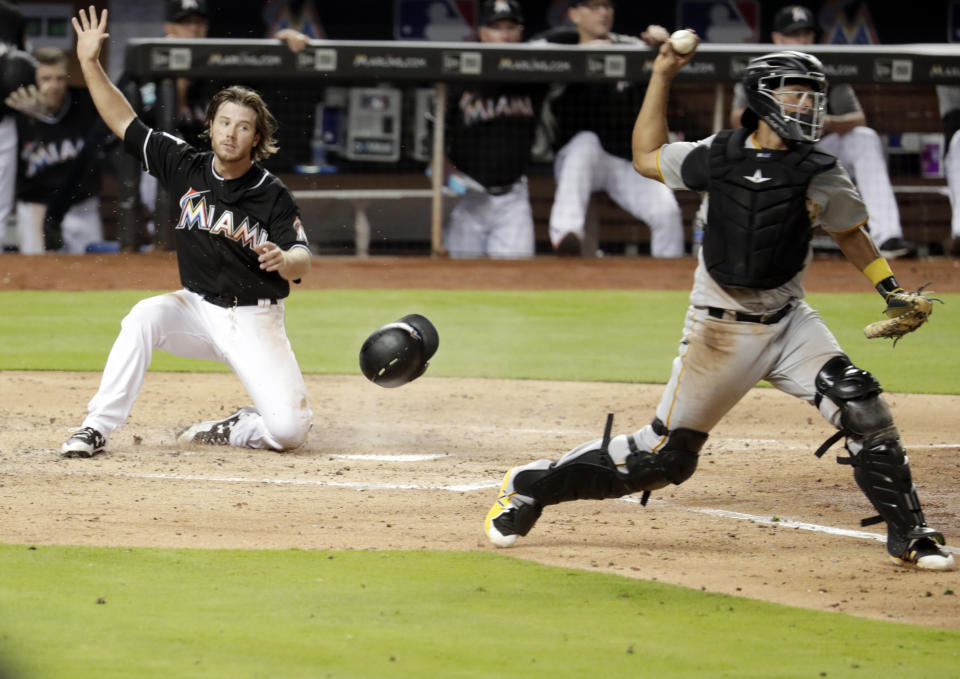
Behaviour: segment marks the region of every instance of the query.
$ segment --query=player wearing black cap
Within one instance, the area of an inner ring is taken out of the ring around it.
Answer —
[[[463,196],[450,215],[444,236],[445,246],[452,257],[481,257],[514,258],[531,257],[534,253],[534,226],[526,176],[536,124],[547,86],[527,83],[473,83],[452,88],[446,122],[446,155],[453,167],[454,176],[465,189]],[[487,0],[481,5],[478,32],[479,41],[487,43],[511,43],[520,41],[523,34],[523,16],[519,3],[514,0]]]

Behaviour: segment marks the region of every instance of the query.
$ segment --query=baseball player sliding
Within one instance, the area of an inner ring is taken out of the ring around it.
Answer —
[[[839,431],[816,452],[820,454],[844,436],[848,455],[839,461],[852,467],[855,480],[880,515],[863,523],[887,522],[887,553],[897,565],[930,570],[953,570],[954,557],[942,548],[944,536],[926,525],[901,439],[875,377],[851,363],[817,312],[805,302],[802,280],[811,259],[811,226],[815,220],[829,233],[852,264],[862,271],[886,301],[888,320],[867,327],[868,336],[898,337],[922,325],[930,311],[930,298],[903,291],[863,227],[868,215],[853,182],[832,156],[813,148],[822,132],[827,84],[822,65],[815,57],[791,50],[752,58],[743,75],[749,110],[741,129],[724,131],[697,142],[668,143],[666,112],[671,80],[696,52],[680,55],[667,43],[660,48],[633,134],[633,166],[638,172],[671,188],[710,192],[706,229],[677,358],[651,424],[632,434],[611,437],[611,415],[603,438],[579,445],[557,460],[539,460],[509,470],[483,527],[494,545],[506,548],[531,530],[544,506],[577,499],[606,499],[642,491],[642,504],[652,491],[688,480],[696,469],[699,453],[713,427],[760,379],[813,405]]]
[[[289,281],[297,281],[310,270],[311,256],[296,204],[282,182],[255,163],[275,152],[276,122],[257,92],[241,87],[229,87],[216,94],[208,109],[207,126],[212,152],[201,152],[171,135],[147,128],[136,116],[129,103],[107,77],[99,61],[101,47],[108,37],[106,9],[98,17],[92,5],[87,13],[82,8],[72,22],[77,34],[77,55],[93,101],[106,124],[179,201],[180,217],[174,234],[183,289],[140,301],[122,321],[120,332],[110,352],[97,393],[89,403],[88,414],[81,427],[61,447],[65,457],[89,457],[102,452],[111,434],[127,420],[156,348],[184,357],[217,360],[233,368],[256,405],[244,407],[222,420],[197,424],[181,434],[180,440],[280,450],[298,447],[306,439],[312,416],[302,375],[285,332],[283,299],[289,294]]]

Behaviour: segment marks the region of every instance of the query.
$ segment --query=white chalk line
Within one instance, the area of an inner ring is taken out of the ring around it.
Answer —
[[[280,479],[237,477],[218,477],[154,473],[138,473],[116,472],[104,474],[103,472],[72,472],[77,474],[98,476],[107,475],[131,478],[192,481],[220,483],[236,483],[346,488],[360,491],[375,490],[411,490],[465,492],[499,487],[499,483],[489,482],[468,483],[434,486],[419,484],[397,484],[362,482],[342,482],[307,479]]]
[[[359,491],[378,490],[408,490],[466,492],[498,488],[500,484],[495,481],[466,482],[456,484],[435,486],[419,484],[400,484],[349,482],[337,482],[303,479],[260,479],[241,477],[216,477],[168,474],[130,473],[115,473],[111,475],[132,478],[178,480],[223,483],[240,483],[331,487],[355,489]],[[713,508],[665,505],[665,508],[737,520],[744,520],[759,524],[806,530],[834,535],[885,542],[886,537],[880,534],[863,531],[839,528],[804,522],[756,515]],[[622,501],[639,504],[640,500],[634,496],[618,498]],[[960,549],[948,546],[944,550],[956,554],[960,554]]]
[[[452,456],[449,454],[444,453],[442,454],[338,454],[331,454],[327,456],[328,458],[361,461],[409,462],[428,461]]]

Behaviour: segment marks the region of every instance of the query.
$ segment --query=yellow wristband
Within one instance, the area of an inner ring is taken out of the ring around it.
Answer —
[[[886,259],[882,257],[878,257],[869,264],[863,270],[863,274],[870,280],[871,284],[875,286],[886,278],[893,277],[893,273]]]

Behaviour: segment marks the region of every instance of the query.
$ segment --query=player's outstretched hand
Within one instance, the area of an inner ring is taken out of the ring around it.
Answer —
[[[92,4],[89,8],[89,15],[84,9],[80,9],[77,17],[72,18],[72,23],[77,36],[77,56],[79,61],[98,60],[103,42],[110,37],[106,31],[107,27],[108,10],[104,9],[98,19],[95,7]]]
[[[46,117],[46,109],[42,92],[36,85],[31,84],[26,86],[21,86],[8,95],[4,102],[8,107],[32,117],[42,119]]]

